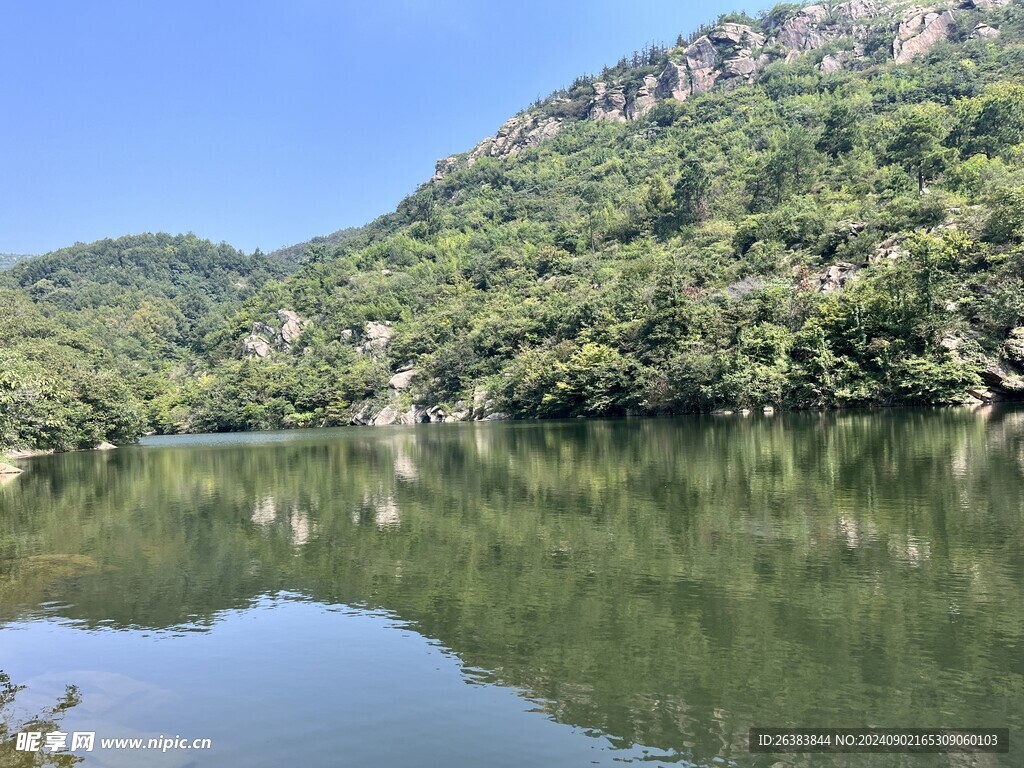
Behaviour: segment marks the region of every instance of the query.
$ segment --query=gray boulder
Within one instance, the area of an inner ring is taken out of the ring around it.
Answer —
[[[824,274],[819,278],[819,293],[830,293],[842,290],[855,273],[856,269],[855,265],[847,262],[838,262],[828,268]]]
[[[692,93],[701,93],[710,90],[714,85],[718,77],[716,68],[718,53],[715,47],[707,36],[702,36],[685,50],[684,54],[690,74],[691,87]]]
[[[659,79],[651,75],[644,76],[644,83],[638,90],[632,102],[627,105],[627,119],[634,121],[640,119],[645,116],[652,110],[656,103],[659,84]]]
[[[265,358],[269,357],[273,350],[270,341],[276,335],[274,330],[265,324],[260,322],[254,322],[251,333],[242,341],[243,355],[247,357]]]
[[[356,348],[359,353],[366,354],[379,353],[385,349],[393,335],[393,331],[389,323],[369,321],[364,327],[363,331],[364,339],[364,343]]]
[[[410,369],[408,370],[399,372],[393,375],[389,381],[389,388],[398,391],[404,391],[409,387],[411,382],[418,374],[417,369]]]
[[[606,83],[599,82],[594,84],[595,94],[590,107],[589,114],[590,120],[602,120],[614,122],[627,122],[626,106],[627,102],[623,85],[614,85],[610,86]]]
[[[290,345],[302,335],[302,329],[298,315],[293,311],[285,309],[280,309],[277,314],[279,320],[282,324],[280,335],[282,341],[284,345]]]
[[[929,51],[939,42],[947,39],[955,21],[951,11],[939,12],[933,9],[912,7],[905,12],[893,42],[893,58],[898,63],[906,63]]]
[[[398,422],[400,415],[396,409],[388,405],[376,414],[371,421],[372,426],[385,426],[392,425]]]
[[[787,48],[799,51],[804,51],[819,48],[827,42],[829,38],[821,26],[828,20],[828,11],[823,5],[811,5],[805,7],[783,24],[776,38],[777,42]]]
[[[659,76],[655,95],[660,99],[671,98],[679,102],[684,102],[692,93],[691,79],[688,67],[684,64],[680,64],[670,61]]]
[[[1000,33],[1000,30],[984,23],[979,23],[974,27],[969,35],[969,39],[988,39],[998,37]]]

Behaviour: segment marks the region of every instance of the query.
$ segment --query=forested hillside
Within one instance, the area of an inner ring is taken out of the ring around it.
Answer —
[[[1018,339],[1010,334],[1021,320],[1024,219],[1024,57],[1020,6],[970,3],[933,12],[858,1],[832,7],[781,5],[761,19],[735,15],[668,50],[647,50],[534,106],[468,154],[440,162],[437,176],[388,216],[334,248],[314,244],[304,270],[258,294],[238,317],[222,357],[205,378],[188,381],[161,428],[235,429],[481,417],[495,413],[524,417],[673,412],[769,406],[793,408],[960,402],[1012,396],[1020,391]],[[238,341],[284,306],[309,321],[298,343],[260,358],[244,355]]]
[[[152,420],[150,406],[176,379],[190,376],[209,350],[211,334],[223,326],[226,318],[270,279],[285,276],[286,268],[258,254],[249,257],[226,245],[215,245],[191,235],[147,234],[78,245],[18,263],[0,276],[0,292],[9,318],[0,332],[0,447],[68,449],[90,447],[105,440],[117,443],[136,439]]]
[[[669,48],[646,49],[529,107],[471,151],[439,162],[437,174],[390,214],[363,228],[309,243],[296,273],[243,297],[271,274],[269,265],[235,291],[202,285],[207,305],[193,313],[190,290],[172,297],[101,279],[80,291],[60,272],[22,264],[9,275],[44,311],[91,332],[119,361],[149,359],[132,346],[165,343],[178,368],[151,366],[135,379],[150,427],[169,432],[496,418],[672,413],[743,408],[806,408],[985,402],[1024,395],[1024,246],[1024,10],[998,0],[965,0],[924,9],[901,2],[853,1],[826,5],[783,4],[758,18],[733,13]],[[70,253],[62,268],[93,277],[97,269]]]

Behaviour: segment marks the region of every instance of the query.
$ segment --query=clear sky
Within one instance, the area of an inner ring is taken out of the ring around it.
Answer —
[[[168,2],[93,0],[0,0],[0,252],[40,253],[73,243],[148,231],[190,232],[249,251],[259,247],[266,251],[370,220],[387,211],[432,174],[436,159],[469,149],[528,103],[651,42],[668,42],[725,12],[744,8],[752,13],[775,3],[766,1],[610,0],[175,0]]]

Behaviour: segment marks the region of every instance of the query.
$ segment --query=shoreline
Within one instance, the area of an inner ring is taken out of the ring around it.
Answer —
[[[884,405],[872,404],[858,407],[783,409],[768,407],[752,409],[743,408],[668,414],[627,414],[612,416],[581,416],[546,419],[542,418],[509,418],[491,419],[487,418],[428,422],[395,423],[378,425],[353,423],[328,427],[283,428],[264,430],[246,430],[230,432],[181,432],[161,434],[150,433],[142,437],[189,437],[234,434],[254,434],[283,432],[316,431],[327,429],[378,429],[392,427],[416,427],[430,425],[563,422],[577,420],[626,419],[650,419],[673,418],[682,416],[728,418],[743,420],[751,418],[768,418],[789,414],[837,414],[846,412],[883,411],[902,411],[923,409],[984,411],[989,409],[1024,405],[1024,401],[1005,400],[996,402],[974,402],[959,404]],[[23,449],[11,451],[0,449],[0,464],[7,462],[61,454],[114,450],[121,447],[105,442],[91,448],[85,448],[63,451],[52,449]],[[139,445],[137,441],[128,445]]]

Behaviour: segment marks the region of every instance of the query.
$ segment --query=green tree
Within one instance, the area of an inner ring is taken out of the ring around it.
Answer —
[[[948,154],[943,142],[948,133],[944,120],[945,114],[941,106],[934,104],[924,104],[906,110],[899,115],[894,130],[893,136],[888,145],[888,155],[895,162],[902,164],[917,177],[919,193],[923,194],[926,181],[930,179],[943,168]]]

